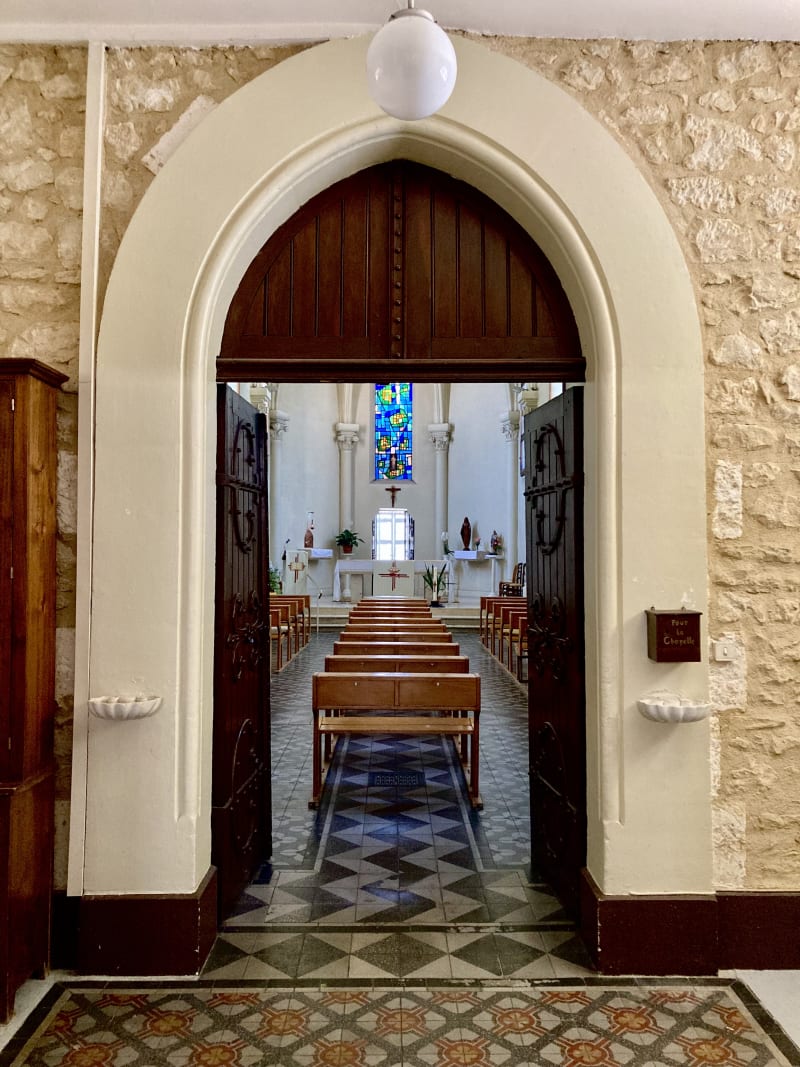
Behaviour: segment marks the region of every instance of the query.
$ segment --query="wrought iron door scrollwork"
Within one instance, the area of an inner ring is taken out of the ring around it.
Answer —
[[[526,492],[526,496],[532,498],[536,520],[536,546],[543,554],[548,555],[554,552],[563,535],[566,515],[567,492],[573,487],[573,480],[565,475],[565,453],[563,441],[555,424],[549,423],[536,433],[534,440],[536,452],[534,468],[534,488]],[[539,484],[543,474],[548,468],[545,459],[545,449],[552,437],[555,441],[554,452],[561,477],[557,480],[544,485]],[[555,494],[559,496],[554,517],[549,516],[544,507],[544,498]],[[545,527],[549,517],[549,530]]]
[[[232,651],[231,659],[232,677],[234,681],[239,681],[245,669],[252,671],[256,671],[264,657],[264,632],[266,628],[261,600],[256,591],[252,590],[249,594],[246,603],[242,594],[238,593],[234,596],[231,617],[230,630],[226,638],[226,644]]]
[[[565,634],[567,620],[564,605],[559,597],[553,597],[548,606],[542,596],[536,596],[533,600],[529,621],[528,638],[529,663],[539,677],[543,677],[548,670],[555,682],[563,681],[566,673],[568,654],[572,647],[571,638]]]
[[[240,455],[244,465],[248,470],[249,479],[253,485],[258,485],[260,481],[257,460],[256,435],[252,425],[247,421],[240,419],[237,423],[231,448],[231,476],[245,481],[244,471],[237,471],[238,462]],[[239,442],[243,439],[243,445]]]
[[[243,553],[249,553],[256,538],[256,513],[251,506],[243,514],[238,505],[238,495],[241,490],[232,485],[231,490],[231,505],[230,512],[235,540],[238,548]],[[243,531],[241,522],[242,514],[246,524],[246,531]]]
[[[230,814],[232,842],[238,854],[242,856],[252,853],[259,825],[258,814],[260,800],[259,795],[265,770],[264,764],[258,752],[256,732],[252,721],[248,720],[242,726],[236,745],[232,766],[232,780]]]

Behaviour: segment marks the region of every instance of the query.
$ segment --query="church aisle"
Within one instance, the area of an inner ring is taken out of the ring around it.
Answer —
[[[530,872],[527,782],[527,691],[490,656],[474,633],[457,633],[456,638],[482,680],[482,771],[485,807],[479,814],[468,807],[462,773],[451,742],[441,738],[343,738],[338,746],[320,811],[307,810],[310,786],[309,713],[310,678],[332,646],[333,634],[316,636],[304,654],[275,676],[272,687],[274,791],[284,804],[275,813],[276,854],[241,899],[217,941],[203,974],[210,978],[314,979],[333,978],[547,978],[591,973],[584,948],[554,895]]]

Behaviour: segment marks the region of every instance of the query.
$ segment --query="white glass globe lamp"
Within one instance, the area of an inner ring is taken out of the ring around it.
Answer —
[[[449,38],[428,12],[414,8],[414,0],[408,0],[409,6],[392,14],[389,20],[373,37],[367,52],[368,87],[371,96],[384,111],[398,119],[412,120],[428,117],[440,109],[450,97],[456,80],[457,64],[454,48]]]

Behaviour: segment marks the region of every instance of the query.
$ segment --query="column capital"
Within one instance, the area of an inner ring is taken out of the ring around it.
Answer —
[[[519,390],[517,400],[520,411],[524,415],[536,409],[539,405],[539,389],[537,383],[527,383]]]
[[[269,414],[269,430],[270,438],[275,441],[279,440],[287,430],[290,421],[290,417],[287,413],[277,410],[271,410]]]
[[[452,427],[450,423],[432,423],[427,426],[431,441],[436,451],[447,452],[451,441]]]
[[[352,451],[354,447],[359,441],[359,424],[349,423],[335,423],[336,441],[340,451]]]
[[[510,410],[501,417],[501,431],[505,439],[510,442],[518,438],[520,430],[520,412],[515,410]]]

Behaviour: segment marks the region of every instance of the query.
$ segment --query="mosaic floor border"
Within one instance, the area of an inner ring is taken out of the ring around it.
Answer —
[[[309,1067],[352,1065],[356,1067],[530,1067],[544,1065],[563,1067],[800,1067],[800,1052],[742,982],[718,978],[608,979],[592,977],[543,983],[391,983],[286,984],[274,987],[254,982],[102,982],[78,981],[53,988],[4,1052],[0,1062],[17,1067],[71,1067],[76,1064],[175,1067],[204,1064],[256,1067],[261,1064]]]

